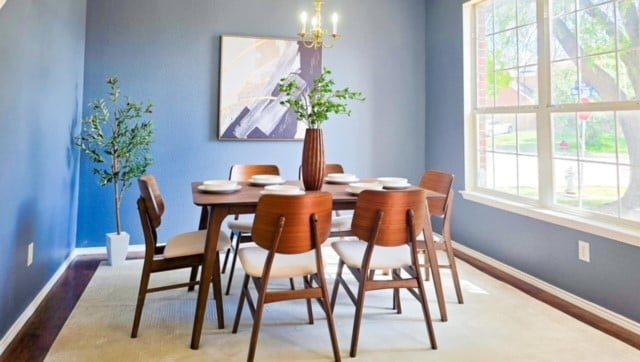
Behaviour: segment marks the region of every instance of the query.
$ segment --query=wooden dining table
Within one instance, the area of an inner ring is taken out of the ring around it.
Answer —
[[[221,285],[221,276],[217,246],[218,238],[224,219],[230,215],[255,213],[259,198],[264,189],[264,185],[253,185],[248,182],[238,182],[242,189],[232,193],[207,193],[200,191],[197,187],[203,183],[198,181],[191,183],[193,203],[202,209],[198,228],[207,230],[202,276],[210,275],[212,279],[201,277],[199,284],[196,310],[194,320],[191,344],[191,349],[198,349],[208,300],[210,282],[214,284],[214,294],[219,329],[224,329],[224,319],[223,296]],[[435,248],[431,237],[427,237],[427,256],[432,274],[442,321],[447,321],[446,308]],[[333,199],[333,210],[354,210],[358,196],[346,191],[348,185],[324,183],[321,191],[331,192]],[[436,198],[445,198],[446,195],[427,189],[427,199]],[[301,181],[286,181],[287,184],[302,186]]]

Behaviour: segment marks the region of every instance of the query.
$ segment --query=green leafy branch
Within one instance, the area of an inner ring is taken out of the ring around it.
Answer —
[[[302,90],[298,82],[294,79],[289,79],[281,78],[279,85],[279,90],[289,98],[280,102],[281,105],[291,108],[296,114],[298,120],[302,122],[309,128],[320,128],[322,124],[328,119],[329,114],[344,114],[350,117],[351,111],[346,102],[348,100],[355,100],[364,101],[365,99],[361,92],[351,91],[348,87],[343,89],[334,90],[335,85],[335,81],[328,77],[332,74],[329,69],[325,68],[319,78],[314,81],[312,89],[307,93]]]

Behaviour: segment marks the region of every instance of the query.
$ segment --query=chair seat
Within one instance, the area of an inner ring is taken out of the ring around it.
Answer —
[[[352,215],[343,215],[339,216],[333,216],[332,218],[331,229],[332,232],[341,231],[347,231],[351,229],[352,217]]]
[[[317,273],[315,258],[315,252],[312,250],[305,253],[292,255],[286,254],[276,254],[270,274],[271,278],[286,278],[309,275]],[[237,252],[246,274],[253,277],[261,277],[268,252],[267,250],[259,247],[244,247]]]
[[[411,265],[410,249],[408,245],[403,245],[399,246],[389,247],[377,246],[374,248],[370,266],[371,269],[393,269]],[[360,268],[362,265],[364,254],[367,246],[367,242],[360,240],[345,240],[343,241],[337,241],[331,244],[338,255],[344,262],[348,266],[354,268]]]
[[[203,253],[206,239],[207,230],[200,230],[196,231],[179,234],[170,239],[166,244],[163,254],[165,258],[172,258]],[[220,251],[224,251],[230,247],[230,237],[224,232],[220,232],[217,250]]]
[[[246,233],[251,233],[253,224],[253,220],[230,220],[227,224],[228,228],[233,231],[237,232]]]

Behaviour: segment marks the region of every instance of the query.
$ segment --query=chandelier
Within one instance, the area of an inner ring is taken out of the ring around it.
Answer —
[[[302,23],[302,28],[300,33],[298,34],[303,45],[308,48],[331,48],[340,37],[337,31],[338,16],[336,12],[332,14],[332,32],[330,33],[331,43],[328,42],[328,37],[329,33],[323,28],[322,19],[322,8],[325,1],[315,0],[315,14],[311,19],[310,30],[307,31],[307,12],[301,12],[300,19]]]

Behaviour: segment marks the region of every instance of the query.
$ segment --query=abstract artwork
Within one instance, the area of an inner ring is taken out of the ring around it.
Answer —
[[[232,36],[221,36],[221,49],[219,103],[219,122],[218,139],[223,140],[300,140],[304,138],[305,125],[297,121],[294,112],[279,104],[285,95],[280,93],[278,86],[281,78],[296,78],[301,87],[301,92],[307,92],[321,73],[321,49],[313,49],[307,48],[296,40],[258,37]]]

